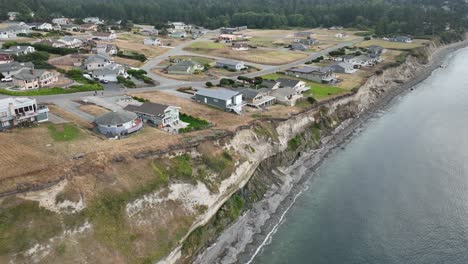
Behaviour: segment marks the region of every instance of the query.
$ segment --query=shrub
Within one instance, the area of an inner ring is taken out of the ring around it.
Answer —
[[[135,88],[136,86],[136,84],[130,80],[129,80],[122,76],[118,76],[117,79],[118,83],[119,83],[128,88]]]
[[[364,40],[371,40],[371,37],[370,36],[366,36],[365,38],[364,36]]]
[[[143,54],[133,51],[128,51],[122,52],[124,51],[119,51],[117,54],[117,56],[124,58],[126,58],[136,60],[143,62],[145,62],[147,59],[147,57]]]
[[[208,87],[213,87],[213,83],[208,81],[209,82],[207,82],[204,84]]]

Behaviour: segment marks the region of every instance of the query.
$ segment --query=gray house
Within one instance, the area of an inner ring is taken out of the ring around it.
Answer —
[[[35,48],[31,46],[12,46],[7,49],[4,49],[0,50],[0,54],[11,55],[15,55],[17,56],[24,55],[35,52]]]
[[[314,38],[309,38],[305,39],[299,39],[298,42],[299,43],[309,46],[315,45],[318,44],[318,40],[317,40]]]
[[[227,111],[232,111],[241,115],[242,109],[245,104],[242,100],[242,94],[238,92],[223,88],[219,88],[217,89],[199,89],[195,94],[193,98],[197,102],[209,105]]]
[[[247,102],[247,105],[252,107],[259,108],[267,107],[267,106],[275,104],[276,100],[276,98],[272,96],[271,97],[272,90],[266,88],[256,89],[248,88],[240,91],[244,100]]]
[[[216,67],[223,68],[225,68],[229,70],[240,71],[246,68],[244,62],[232,60],[220,60],[216,62]]]
[[[345,73],[349,74],[353,73],[357,71],[357,69],[354,69],[354,65],[352,63],[346,62],[339,62],[329,66],[329,67],[333,72],[338,73]]]
[[[126,111],[117,111],[115,112],[110,112],[100,116],[95,119],[95,123],[99,132],[104,135],[111,137],[129,134],[137,131],[142,128],[143,124],[140,118],[134,113]]]
[[[376,45],[372,45],[368,47],[368,55],[373,58],[380,56],[383,53],[384,49],[383,47]]]
[[[150,102],[146,102],[141,105],[129,105],[123,109],[135,113],[145,122],[156,126],[163,127],[171,127],[176,126],[179,122],[179,113],[180,107],[169,106]]]
[[[11,128],[16,126],[20,126],[24,124],[38,123],[48,121],[48,114],[49,110],[47,106],[38,105],[35,99],[20,97],[22,98],[13,98],[9,97],[11,98],[0,99],[0,130]]]
[[[306,45],[301,43],[295,43],[291,44],[291,49],[294,50],[304,51],[310,48],[309,47],[309,46]]]
[[[12,63],[8,63],[0,64],[0,74],[4,76],[4,77],[8,77],[19,73],[20,72],[24,69],[34,69],[34,64],[30,62],[23,63],[15,62],[10,62]]]
[[[412,38],[405,36],[398,36],[388,39],[392,42],[410,43],[412,43]]]
[[[304,67],[298,67],[292,68],[286,71],[286,75],[313,81],[321,83],[328,83],[333,82],[336,78],[336,77],[333,72],[329,67],[323,67],[308,66]]]
[[[195,61],[189,60],[184,60],[186,61],[181,61],[173,65],[167,67],[167,70],[168,74],[181,75],[186,75],[193,74],[196,70],[200,71],[204,69],[204,66],[199,63]]]

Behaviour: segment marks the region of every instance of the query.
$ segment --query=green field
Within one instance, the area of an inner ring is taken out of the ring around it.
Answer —
[[[81,132],[79,128],[72,124],[67,123],[65,124],[56,125],[51,123],[48,127],[51,137],[56,141],[71,141],[80,137],[81,136]]]
[[[0,89],[0,94],[15,96],[42,96],[46,95],[67,94],[72,93],[85,92],[103,90],[103,86],[99,84],[86,84],[82,85],[75,85],[68,88],[62,88],[58,87],[50,88],[42,88],[34,90],[22,91],[15,91],[3,89]]]
[[[290,76],[286,76],[281,74],[273,73],[275,74],[270,74],[262,76],[263,79],[275,80],[279,78],[286,78],[290,79],[301,80],[305,82],[311,89],[303,94],[305,95],[303,96],[310,96],[318,100],[322,100],[334,95],[341,94],[346,92],[346,90],[338,87],[322,84],[310,81],[303,79]]]

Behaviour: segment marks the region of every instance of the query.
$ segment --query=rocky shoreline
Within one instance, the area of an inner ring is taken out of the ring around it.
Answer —
[[[377,94],[373,100],[367,95],[360,97],[360,110],[357,114],[357,118],[345,120],[331,135],[322,139],[320,149],[302,153],[292,166],[285,168],[276,168],[271,171],[272,174],[281,174],[282,183],[271,187],[262,200],[254,204],[252,208],[243,215],[217,238],[213,244],[196,257],[194,263],[249,263],[253,255],[258,253],[259,246],[267,242],[271,237],[281,219],[294,202],[298,194],[307,187],[306,183],[310,180],[311,172],[317,169],[332,151],[338,150],[342,144],[346,142],[378,111],[384,109],[390,105],[394,99],[408,91],[431,75],[433,71],[440,67],[451,53],[468,45],[468,40],[440,47],[432,47],[428,58],[429,62],[420,69],[414,70],[411,77],[395,86]]]

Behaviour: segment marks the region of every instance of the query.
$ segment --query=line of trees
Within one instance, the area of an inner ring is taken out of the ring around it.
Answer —
[[[0,19],[6,19],[8,11],[20,11],[19,19],[24,21],[41,20],[48,20],[53,17],[63,16],[81,18],[88,16],[97,16],[110,20],[124,20],[136,23],[159,24],[169,21],[182,21],[195,24],[209,28],[246,25],[252,28],[315,27],[320,26],[328,27],[333,26],[353,27],[359,29],[374,30],[377,35],[397,34],[426,35],[439,34],[448,30],[459,32],[464,31],[466,24],[466,16],[468,9],[464,0],[414,0],[410,1],[404,0],[0,0]]]

